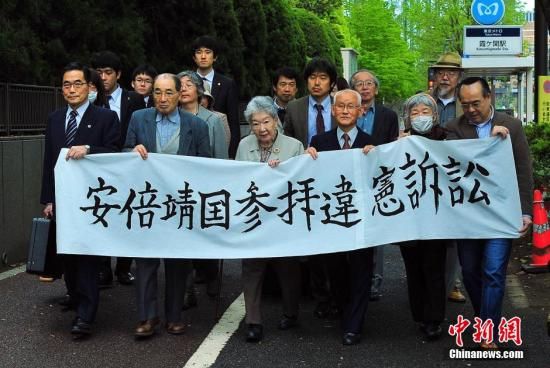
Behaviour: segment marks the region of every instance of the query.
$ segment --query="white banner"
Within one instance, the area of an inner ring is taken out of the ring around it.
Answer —
[[[359,150],[321,152],[317,161],[306,155],[287,160],[272,170],[267,164],[156,154],[149,154],[148,160],[142,160],[137,153],[124,153],[89,155],[80,161],[65,160],[66,150],[62,151],[55,169],[58,252],[63,253],[139,257],[184,258],[245,258],[295,256],[343,251],[414,239],[515,238],[521,223],[521,212],[510,139],[495,138],[439,142],[417,137],[409,137],[390,144],[379,146],[366,156]]]

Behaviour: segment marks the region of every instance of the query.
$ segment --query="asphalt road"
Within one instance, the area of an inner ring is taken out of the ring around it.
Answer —
[[[244,327],[242,323],[234,334],[227,333],[228,341],[215,360],[214,367],[493,367],[550,367],[550,338],[547,334],[546,319],[550,309],[550,274],[533,275],[517,274],[521,255],[515,255],[509,270],[509,286],[503,311],[506,317],[521,316],[523,345],[517,348],[513,343],[505,344],[504,349],[523,350],[524,358],[520,360],[451,360],[448,356],[449,349],[456,348],[455,339],[447,334],[439,341],[426,342],[411,318],[407,303],[406,284],[403,265],[398,249],[394,246],[388,246],[386,251],[383,299],[369,304],[362,343],[356,346],[345,347],[341,345],[341,332],[338,321],[322,321],[313,316],[314,302],[304,297],[301,306],[300,327],[289,331],[280,331],[275,327],[280,316],[280,301],[273,297],[265,298],[263,305],[265,338],[261,343],[253,345],[244,341]],[[189,359],[205,353],[205,349],[197,350],[215,326],[214,310],[215,304],[205,293],[203,286],[199,286],[199,307],[184,313],[188,328],[183,336],[172,336],[162,330],[150,339],[137,342],[132,335],[137,321],[134,288],[119,285],[102,291],[99,310],[93,336],[89,340],[74,342],[68,332],[73,316],[72,312],[62,312],[56,300],[64,295],[64,285],[60,280],[50,284],[39,283],[36,276],[21,273],[0,281],[0,367],[183,367]],[[240,294],[240,261],[226,261],[220,310],[225,310]],[[466,318],[473,318],[469,302],[462,304],[448,303],[444,330],[461,314]],[[474,347],[470,328],[463,336],[467,347]],[[216,357],[218,351],[206,349],[207,354]]]

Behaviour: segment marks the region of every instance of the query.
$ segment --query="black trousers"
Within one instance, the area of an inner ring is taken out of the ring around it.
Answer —
[[[420,240],[400,243],[400,248],[406,270],[409,300],[410,307],[414,321],[427,323],[432,322],[441,323],[445,315],[446,293],[445,273],[446,253],[446,240]]]
[[[100,257],[83,255],[63,255],[64,277],[68,293],[71,299],[76,303],[77,309],[77,316],[89,323],[93,322],[95,319],[99,301],[99,295],[98,278],[100,263]]]
[[[349,297],[344,309],[342,321],[342,325],[344,333],[361,333],[363,324],[368,305],[371,288],[373,272],[373,254],[374,249],[372,247],[346,252],[347,256],[349,271]]]

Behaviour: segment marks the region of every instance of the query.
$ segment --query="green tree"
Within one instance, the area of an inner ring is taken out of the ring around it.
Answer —
[[[343,0],[295,0],[290,2],[291,6],[305,9],[317,15],[322,18],[328,17],[332,13],[340,8],[343,4]]]
[[[347,10],[350,17],[350,28],[361,42],[362,49],[358,59],[359,67],[371,69],[377,75],[381,82],[378,97],[388,103],[408,97],[416,91],[420,85],[421,76],[419,76],[415,67],[417,57],[416,53],[410,51],[407,44],[401,37],[401,29],[395,18],[395,8],[382,0],[355,0]]]
[[[243,53],[244,67],[247,72],[246,77],[241,83],[241,96],[245,99],[258,95],[269,93],[269,80],[267,75],[265,58],[267,42],[267,29],[265,16],[261,0],[234,0],[234,6],[240,26],[240,32],[243,38],[245,47]]]
[[[299,71],[303,70],[306,60],[306,43],[304,35],[296,19],[290,12],[287,5],[284,0],[262,0],[262,3],[267,23],[267,45],[269,45],[269,51],[266,55],[266,66],[268,73],[272,73],[277,69],[284,66],[291,67]]]
[[[327,59],[336,65],[341,71],[342,60],[340,52],[340,47],[343,45],[338,38],[333,29],[327,22],[308,10],[300,8],[294,8],[292,13],[296,16],[306,40],[306,54],[308,58],[318,55]]]

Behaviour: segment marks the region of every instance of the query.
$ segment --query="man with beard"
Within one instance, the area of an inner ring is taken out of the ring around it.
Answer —
[[[436,100],[440,126],[445,127],[448,122],[463,114],[462,108],[457,98],[458,92],[457,85],[462,78],[463,72],[461,65],[461,58],[459,54],[455,52],[450,52],[442,55],[435,64],[431,66],[435,78],[434,89],[432,97]],[[446,266],[446,279],[448,300],[452,302],[463,303],[466,299],[460,289],[460,281],[458,277],[460,271],[456,244],[455,240],[448,243]]]
[[[454,119],[458,116],[462,115],[462,110],[460,105],[457,101],[457,86],[462,77],[463,71],[461,64],[461,56],[455,52],[450,52],[442,55],[435,64],[431,66],[435,78],[434,89],[432,97],[436,100],[438,109],[439,123],[443,128],[450,121]]]

